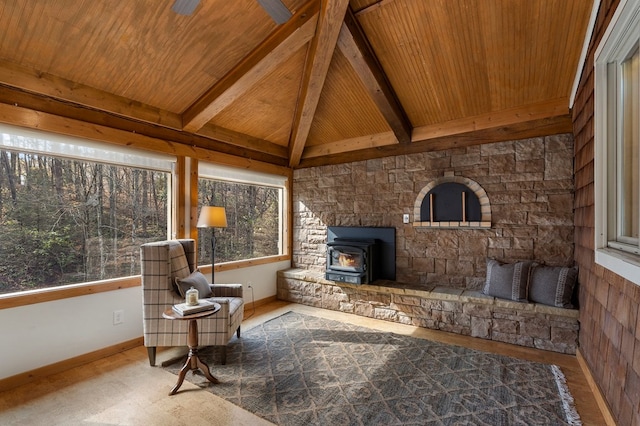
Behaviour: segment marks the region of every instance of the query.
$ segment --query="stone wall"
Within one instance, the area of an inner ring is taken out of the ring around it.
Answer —
[[[278,299],[321,308],[356,314],[362,316],[455,333],[485,339],[575,355],[578,339],[578,311],[535,304],[502,300],[485,295],[477,291],[436,287],[427,289],[409,285],[399,286],[394,282],[382,282],[376,281],[376,285],[355,285],[324,280],[322,273],[297,269],[278,272]]]
[[[345,164],[299,169],[294,172],[293,189],[294,205],[293,266],[314,271],[324,271],[327,226],[383,226],[396,228],[396,248],[397,281],[429,287],[435,285],[466,289],[480,289],[484,280],[487,256],[503,261],[532,260],[551,265],[573,265],[574,248],[573,207],[573,138],[570,134],[496,143],[472,147],[389,157]],[[430,229],[402,223],[402,214],[413,216],[415,202],[420,192],[429,182],[442,177],[447,172],[477,181],[487,193],[492,211],[492,226],[488,229]]]

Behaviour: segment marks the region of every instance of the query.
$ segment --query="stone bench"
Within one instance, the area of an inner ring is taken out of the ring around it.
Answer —
[[[327,281],[321,272],[299,269],[291,269],[277,272],[277,299],[301,304],[431,329],[439,330],[491,340],[568,354],[575,354],[578,345],[579,311],[575,309],[565,309],[533,303],[525,303],[499,299],[474,291],[434,286],[430,289],[391,281],[376,281],[374,285],[357,285]]]

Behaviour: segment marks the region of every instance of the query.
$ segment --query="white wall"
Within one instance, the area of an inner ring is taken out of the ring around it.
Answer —
[[[120,290],[0,310],[0,334],[2,341],[0,348],[0,378],[4,378],[133,339],[142,335],[142,317],[141,290],[139,286]],[[113,314],[114,310],[124,310],[123,324],[113,325]]]
[[[9,377],[137,338],[142,336],[142,298],[140,286],[120,290],[0,310],[0,379]],[[287,269],[290,265],[289,261],[280,262],[215,273],[216,283],[241,283],[244,287],[244,298],[247,303],[252,302],[251,290],[246,287],[250,281],[254,291],[253,300],[259,300],[276,295],[277,270]],[[113,325],[113,311],[124,310],[124,323]]]
[[[215,283],[238,283],[243,284],[243,295],[245,303],[249,303],[270,297],[275,296],[277,292],[277,271],[290,268],[290,260],[242,268],[228,271],[218,272],[215,273]],[[251,290],[247,288],[250,281],[253,291],[253,301]],[[209,278],[209,274],[204,274]]]

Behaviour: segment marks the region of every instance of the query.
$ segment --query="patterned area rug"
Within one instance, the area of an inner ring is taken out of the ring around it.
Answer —
[[[210,384],[202,375],[187,373],[188,380],[227,400],[276,424],[287,425],[550,425],[581,424],[562,374],[557,367],[370,329],[337,321],[290,312],[244,332],[241,339],[233,341],[227,349],[227,365],[219,365],[219,354],[215,348],[202,349],[199,353],[221,384]],[[166,368],[177,374],[181,365],[175,364]]]

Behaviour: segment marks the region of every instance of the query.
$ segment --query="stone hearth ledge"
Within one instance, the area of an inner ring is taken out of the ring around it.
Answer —
[[[373,285],[357,285],[326,280],[323,273],[302,269],[290,269],[277,272],[277,298],[282,300],[379,319],[417,326],[562,353],[575,354],[578,343],[579,310],[560,308],[533,303],[509,301],[485,295],[477,291],[435,286],[429,288],[393,281],[379,280]]]

